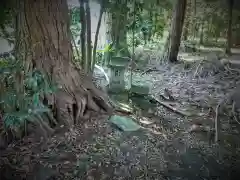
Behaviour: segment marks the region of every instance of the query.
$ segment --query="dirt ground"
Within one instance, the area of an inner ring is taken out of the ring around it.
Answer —
[[[1,179],[8,177],[8,179],[34,179],[38,180],[57,179],[115,180],[125,179],[156,180],[179,180],[196,180],[213,179],[226,180],[235,179],[240,175],[239,148],[240,143],[239,128],[240,125],[227,114],[231,111],[222,111],[219,117],[221,121],[221,135],[219,144],[214,143],[213,134],[212,130],[214,126],[215,110],[217,104],[227,96],[239,81],[240,72],[228,72],[219,68],[212,64],[201,66],[200,70],[196,72],[199,63],[181,63],[176,65],[170,64],[159,67],[158,70],[141,75],[141,73],[134,73],[134,77],[148,81],[152,86],[151,94],[155,97],[159,97],[161,93],[164,94],[164,89],[168,89],[174,98],[185,110],[194,114],[196,114],[188,117],[177,114],[159,105],[157,108],[157,114],[146,117],[140,117],[149,123],[137,122],[142,125],[142,129],[135,132],[122,132],[111,125],[108,121],[108,115],[96,116],[82,125],[75,127],[67,131],[59,129],[55,136],[48,140],[43,140],[37,144],[32,137],[27,137],[20,142],[16,142],[10,145],[7,150],[1,152],[0,162],[1,168]],[[192,127],[201,123],[204,127],[209,127],[210,132],[188,132]]]

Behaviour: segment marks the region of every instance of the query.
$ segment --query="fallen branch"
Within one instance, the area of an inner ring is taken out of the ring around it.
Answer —
[[[170,102],[168,101],[172,102],[174,102],[168,99],[170,98],[165,97],[165,96],[161,94],[158,96],[162,99],[164,100],[162,101],[167,101]]]
[[[159,104],[169,109],[174,112],[179,114],[183,116],[191,116],[192,114],[182,110],[176,108],[170,105],[174,103],[165,102],[157,99],[155,98],[154,98]]]
[[[140,74],[142,75],[148,72],[154,71],[158,71],[158,69],[154,66],[155,67],[151,67],[146,70]]]
[[[235,102],[233,102],[232,107],[232,112],[234,120],[240,125],[240,123],[237,118],[235,110]]]
[[[196,132],[210,132],[211,130],[212,129],[208,126],[201,125],[195,124],[193,124],[188,131],[189,133]]]

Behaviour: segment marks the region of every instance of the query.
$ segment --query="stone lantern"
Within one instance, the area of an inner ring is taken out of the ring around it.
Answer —
[[[114,56],[116,57],[112,57],[110,61],[108,66],[109,68],[110,73],[109,74],[109,82],[110,80],[109,86],[109,90],[113,92],[117,92],[124,91],[126,86],[124,76],[125,76],[125,72],[127,68],[130,61],[131,60],[127,57],[118,57]]]

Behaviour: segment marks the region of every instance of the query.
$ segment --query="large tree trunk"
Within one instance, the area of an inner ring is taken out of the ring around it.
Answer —
[[[59,123],[71,126],[72,125],[83,118],[86,113],[90,110],[99,111],[103,109],[107,111],[111,109],[109,104],[107,103],[106,98],[93,84],[90,78],[85,75],[79,68],[74,67],[72,60],[73,56],[71,44],[71,38],[69,24],[68,8],[66,0],[56,0],[48,1],[44,0],[40,1],[30,0],[21,0],[22,4],[19,15],[21,28],[19,30],[21,38],[25,41],[18,48],[18,54],[20,54],[22,49],[28,49],[30,52],[25,53],[25,57],[26,71],[36,68],[40,70],[48,76],[51,81],[58,84],[59,90],[50,97],[46,97],[48,105],[52,105],[55,112],[54,116]]]
[[[179,50],[179,46],[180,46],[182,32],[184,21],[185,12],[186,6],[186,0],[177,0],[175,5],[173,15],[171,24],[171,28],[169,36],[169,47],[166,53],[167,53],[167,59],[171,62],[177,62],[177,58]]]
[[[227,37],[227,43],[226,50],[226,54],[229,55],[231,54],[232,40],[232,20],[233,8],[234,0],[229,0],[227,1],[228,5],[228,22]]]

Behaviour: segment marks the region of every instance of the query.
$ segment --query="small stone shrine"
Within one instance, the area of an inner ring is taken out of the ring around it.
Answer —
[[[109,87],[109,91],[113,92],[117,92],[124,91],[125,89],[125,82],[124,77],[126,69],[130,61],[130,59],[126,57],[118,57],[114,56],[116,57],[112,57],[110,61],[108,66],[110,70],[110,76],[109,81],[110,79]]]

